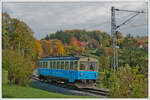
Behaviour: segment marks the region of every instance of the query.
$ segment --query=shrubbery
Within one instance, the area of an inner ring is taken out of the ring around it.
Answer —
[[[118,97],[125,98],[123,97],[127,98],[125,97],[132,98],[136,98],[138,97],[143,98],[148,97],[148,76],[145,77],[144,75],[140,73],[139,68],[139,66],[137,66],[134,68],[133,68],[128,65],[124,66],[126,67],[121,67],[116,71],[114,72],[113,70],[107,71],[109,70],[104,71],[103,75],[103,79],[102,77],[101,81],[104,85],[106,87],[110,89],[110,97]]]
[[[36,43],[34,36],[33,38],[33,33],[29,26],[26,23],[15,18],[11,18],[7,13],[3,13],[2,16],[2,68],[6,70],[8,73],[8,79],[9,83],[14,84],[27,85],[28,82],[31,77],[33,70],[34,64],[41,53],[42,52],[40,49],[40,45],[37,45],[37,41]]]
[[[3,68],[7,70],[8,72],[8,79],[10,84],[14,84],[27,85],[27,84],[29,81],[30,77],[31,77],[34,65],[30,58],[28,57],[24,58],[21,54],[20,52],[7,50],[3,50],[2,55],[3,59],[2,62]]]

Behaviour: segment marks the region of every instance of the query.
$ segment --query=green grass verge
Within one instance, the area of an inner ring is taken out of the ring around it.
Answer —
[[[2,83],[4,84],[8,82],[8,71],[7,71],[4,69],[2,69]]]
[[[7,71],[3,69],[2,72],[2,97],[5,98],[88,98],[90,97],[91,99],[91,96],[80,96],[66,95],[58,93],[49,92],[44,90],[38,89],[31,86],[23,87],[24,86],[14,85],[9,85],[8,82],[8,73]]]
[[[16,85],[3,84],[2,87],[2,97],[5,98],[90,98],[88,97],[92,98],[89,96],[81,96],[65,95],[63,94],[50,92],[43,90],[38,89],[31,87],[27,86],[29,87],[25,87]]]

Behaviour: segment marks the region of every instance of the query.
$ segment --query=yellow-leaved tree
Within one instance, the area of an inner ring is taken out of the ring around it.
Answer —
[[[35,48],[37,57],[39,60],[39,58],[41,55],[43,51],[41,43],[37,40],[35,42]]]
[[[63,56],[65,54],[64,49],[64,47],[61,41],[59,40],[55,41],[56,43],[55,42],[56,48],[56,55],[59,56]]]

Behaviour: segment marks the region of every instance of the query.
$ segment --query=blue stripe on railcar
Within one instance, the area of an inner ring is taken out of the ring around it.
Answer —
[[[78,75],[77,79],[80,79],[78,80],[83,79],[98,79],[98,72],[92,71],[78,71]]]
[[[68,70],[54,69],[47,69],[39,68],[38,73],[39,71],[39,75],[51,76],[56,77],[64,78],[69,80],[69,82],[75,82],[75,80],[88,79],[94,79],[94,80],[98,79],[98,72],[88,71],[76,71]]]
[[[56,77],[64,78],[69,80],[69,82],[74,82],[75,80],[76,78],[77,80],[77,71],[67,70],[63,70],[59,69],[61,70],[57,69],[42,69],[40,68],[38,72],[39,72],[39,75],[51,76]]]

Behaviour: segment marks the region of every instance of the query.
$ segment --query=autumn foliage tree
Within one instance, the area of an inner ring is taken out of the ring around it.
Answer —
[[[52,39],[54,40],[51,40],[54,53],[53,51],[53,55],[55,56],[61,56],[65,55],[64,48],[64,47],[61,41],[57,39]]]
[[[81,42],[74,37],[72,37],[70,41],[69,45],[71,48],[71,52],[69,53],[74,54],[80,55],[78,54],[84,54],[85,52],[85,47],[81,45]]]
[[[44,51],[42,55],[43,56],[61,56],[65,55],[65,53],[64,46],[60,40],[56,39],[51,39],[53,40],[41,40],[42,47]]]
[[[43,50],[42,57],[47,56],[52,56],[53,52],[52,44],[50,40],[41,40],[40,42],[42,46]]]
[[[78,47],[80,47],[81,46],[80,41],[79,41],[74,37],[72,37],[69,44],[70,46],[74,46],[74,45]]]
[[[2,61],[2,67],[6,70],[8,71],[9,82],[13,84],[27,85],[31,77],[35,62],[34,62],[36,58],[35,43],[35,38],[33,37],[33,33],[29,26],[26,23],[15,18],[11,18],[7,13],[3,13],[2,16],[2,53],[3,60]]]
[[[40,42],[37,40],[35,42],[35,50],[37,51],[34,51],[38,54],[37,55],[38,60],[39,58],[43,52],[42,46]]]
[[[125,65],[125,67],[120,67],[118,71],[117,70],[114,76],[112,72],[110,76],[110,81],[109,81],[111,89],[110,87],[110,97],[118,97],[125,98],[123,97],[128,98],[126,97],[130,98],[132,97],[133,98],[147,98],[148,96],[148,77],[144,78],[144,74],[143,76],[140,72],[139,74],[139,66],[137,66],[133,68],[132,68],[128,65],[129,64]]]

